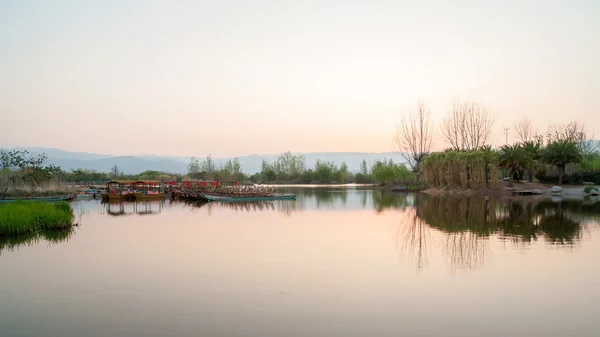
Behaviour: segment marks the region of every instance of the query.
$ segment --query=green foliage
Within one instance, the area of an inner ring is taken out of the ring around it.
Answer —
[[[522,147],[528,157],[528,162],[527,169],[529,178],[529,182],[533,182],[533,173],[535,168],[539,167],[540,162],[542,158],[542,140],[538,138],[539,139],[528,141],[523,142]]]
[[[12,150],[14,151],[0,151],[0,185],[37,185],[45,183],[53,179],[63,178],[65,174],[60,167],[50,164],[46,165],[47,157],[45,153],[33,155],[26,151]]]
[[[199,162],[196,158],[192,157],[188,166],[188,176],[194,179],[203,180],[236,181],[242,181],[246,179],[246,177],[243,173],[238,158],[234,158],[233,160],[229,160],[221,167],[217,168],[216,164],[211,155],[208,155],[203,161]]]
[[[300,176],[299,181],[304,184],[308,184],[314,181],[314,172],[312,169],[308,169],[303,172],[302,173]]]
[[[506,145],[501,148],[499,154],[499,160],[498,165],[502,168],[508,169],[510,173],[509,176],[509,186],[512,186],[513,177],[526,167],[528,167],[532,161],[532,159],[520,144],[516,144],[512,145]]]
[[[46,230],[61,229],[71,227],[74,215],[70,206],[67,202],[50,203],[29,201],[17,201],[12,203],[0,204],[0,236],[9,236]]]
[[[409,170],[404,164],[395,164],[391,159],[387,161],[383,160],[377,160],[372,167],[372,175],[373,181],[382,184],[402,184],[407,185],[413,183],[415,179],[414,173]]]
[[[194,157],[192,157],[189,164],[188,165],[188,172],[187,172],[189,176],[196,179],[200,179],[201,177],[201,169],[199,161]]]
[[[293,181],[297,179],[305,168],[305,161],[303,155],[294,155],[289,151],[280,155],[273,164],[272,167],[276,174],[279,180],[286,181]]]
[[[220,180],[231,181],[241,181],[245,180],[245,176],[241,170],[241,166],[237,157],[232,160],[228,160],[222,168],[218,170],[217,175]]]
[[[281,181],[282,182],[298,182],[305,169],[305,158],[301,155],[294,155],[289,151],[278,156],[274,163],[270,163],[264,158],[261,164],[261,170],[260,174],[262,181],[267,182]]]
[[[106,181],[110,180],[109,174],[93,170],[81,169],[76,169],[71,171],[68,175],[68,180],[73,182],[92,181]]]
[[[562,180],[565,170],[566,165],[573,163],[580,163],[583,159],[579,146],[575,142],[568,140],[559,140],[549,144],[544,151],[542,157],[545,163],[552,165],[557,167],[559,171],[558,184],[562,184]]]
[[[366,160],[362,159],[360,166],[360,172],[358,173],[354,176],[356,184],[357,183],[361,183],[363,184],[368,183],[372,183],[373,180],[372,177],[371,171],[368,166]]]
[[[348,171],[348,167],[346,163],[344,162],[343,161],[336,173],[336,179],[335,181],[340,184],[348,183],[354,181],[354,177],[352,173]]]
[[[588,194],[592,192],[593,191],[599,192],[597,191],[599,191],[597,187],[593,186],[586,186],[584,189],[584,193],[588,193]]]
[[[338,169],[334,163],[329,161],[325,161],[317,160],[315,165],[313,178],[315,183],[331,183],[336,181],[336,174]]]
[[[563,184],[572,185],[580,185],[584,182],[591,182],[595,184],[600,185],[600,171],[590,171],[588,172],[576,172],[569,174],[564,174],[562,182]],[[535,172],[535,176],[541,183],[552,184],[559,184],[559,177],[557,176],[548,175],[547,171],[545,169],[541,169]]]
[[[354,179],[357,184],[367,184],[372,182],[372,176],[370,175],[366,176],[361,172],[354,174]]]
[[[596,153],[592,153],[590,154],[584,155],[582,160],[581,165],[582,170],[587,171],[600,171],[600,154]]]
[[[582,161],[583,157],[576,143],[569,141],[555,141],[547,146],[543,154],[543,160],[547,163],[555,166],[564,168],[567,164],[574,163],[578,163]]]
[[[367,177],[366,176],[370,175],[370,171],[368,167],[367,163],[365,159],[364,158],[361,162],[360,167],[360,172],[363,176]]]

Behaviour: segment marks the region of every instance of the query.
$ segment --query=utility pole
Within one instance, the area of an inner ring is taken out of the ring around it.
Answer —
[[[507,145],[508,141],[508,132],[509,128],[507,127],[503,127],[505,135],[505,145]],[[507,172],[506,167],[503,171],[503,177],[506,177]]]

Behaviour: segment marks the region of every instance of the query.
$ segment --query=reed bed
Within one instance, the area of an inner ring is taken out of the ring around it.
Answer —
[[[3,186],[0,190],[0,198],[8,198],[31,197],[41,197],[65,195],[69,195],[74,194],[83,189],[74,185],[60,184],[52,183],[54,184],[38,185],[25,185],[19,184],[1,185]]]
[[[29,201],[17,201],[13,203],[0,204],[0,236],[8,236],[52,230],[63,230],[71,227],[73,223],[74,215],[70,205],[66,202],[49,203]]]
[[[459,151],[450,151],[433,153],[426,158],[423,164],[423,173],[429,187],[440,188],[476,189],[491,188],[497,188],[498,184],[498,162],[497,153],[485,149],[471,152]]]

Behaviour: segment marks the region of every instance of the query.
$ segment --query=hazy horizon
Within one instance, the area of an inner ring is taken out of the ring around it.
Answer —
[[[590,132],[600,136],[600,125],[594,121],[600,101],[600,68],[596,62],[600,57],[600,2],[495,1],[423,2],[379,1],[357,4],[334,1],[275,2],[209,1],[171,4],[160,1],[64,1],[53,2],[35,1],[5,1],[0,4],[0,121],[5,127],[0,135],[0,147],[47,147],[70,151],[119,155],[146,154],[227,157],[256,154],[327,152],[394,152],[393,136],[401,114],[415,108],[420,99],[430,108],[437,128],[453,98],[474,99],[484,103],[496,114],[491,145],[504,144],[503,127],[509,127],[509,141],[514,139],[513,122],[527,116],[541,132],[551,124],[580,120]],[[441,140],[436,139],[435,149],[447,147]]]
[[[83,151],[73,151],[66,149],[48,147],[38,146],[25,146],[3,147],[0,146],[0,150],[5,149],[9,150],[14,149],[37,149],[42,150],[42,152],[50,150],[66,152],[73,154],[82,153],[82,154],[97,155],[111,157],[116,157],[137,156],[141,157],[146,156],[169,157],[173,158],[178,157],[184,157],[189,158],[194,157],[200,160],[209,155],[213,158],[218,159],[226,159],[238,157],[242,157],[257,156],[261,157],[270,156],[277,156],[289,151],[283,151],[275,153],[253,153],[239,154],[231,156],[216,156],[210,153],[206,155],[185,154],[183,155],[174,155],[166,153],[145,153],[141,152],[137,153],[115,154]],[[376,152],[356,151],[320,151],[298,152],[291,151],[291,153],[299,155],[314,154],[328,154],[326,153],[338,154],[392,154],[391,153],[400,155],[399,151],[380,151]]]

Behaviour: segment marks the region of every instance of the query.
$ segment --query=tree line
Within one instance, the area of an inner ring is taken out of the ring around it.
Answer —
[[[533,128],[531,121],[525,118],[516,122],[514,126],[517,136],[516,142],[493,149],[490,143],[490,139],[495,119],[492,112],[481,102],[456,100],[451,103],[447,113],[439,127],[440,138],[449,146],[441,152],[431,152],[435,131],[430,112],[421,101],[415,110],[402,115],[394,140],[398,152],[404,156],[418,183],[424,174],[426,181],[432,187],[445,188],[449,187],[472,188],[496,187],[500,170],[504,170],[511,186],[514,179],[523,179],[526,173],[530,182],[535,175],[540,181],[562,184],[569,167],[573,173],[569,178],[569,183],[580,183],[585,179],[600,185],[600,146],[585,129],[584,125],[576,121],[563,125],[552,125],[544,132],[539,132]]]
[[[319,183],[323,184],[336,183],[376,183],[409,184],[413,182],[413,176],[405,165],[396,163],[392,160],[375,160],[370,166],[365,159],[361,163],[360,172],[354,173],[349,170],[346,163],[342,162],[339,166],[332,161],[324,160],[318,160],[313,167],[307,167],[304,156],[294,154],[289,151],[279,155],[273,162],[263,159],[260,171],[251,175],[244,174],[237,158],[229,160],[223,165],[218,167],[210,155],[201,161],[193,157],[188,166],[187,177],[200,180],[235,181],[258,183],[279,183],[304,184]]]
[[[375,160],[372,164],[363,159],[360,168],[360,172],[352,173],[344,162],[339,165],[331,161],[323,160],[318,160],[313,167],[308,168],[302,155],[295,155],[288,151],[278,156],[276,160],[272,162],[263,159],[260,172],[251,175],[244,172],[237,157],[229,160],[222,165],[217,165],[211,155],[202,160],[192,157],[185,174],[178,174],[149,170],[136,174],[127,174],[121,171],[116,165],[108,172],[86,169],[75,169],[66,171],[57,166],[47,163],[47,157],[45,153],[33,155],[27,151],[0,151],[0,186],[32,186],[53,183],[102,183],[113,179],[132,180],[157,180],[161,182],[199,180],[228,182],[237,181],[241,183],[289,183],[294,184],[301,183],[305,184],[316,183],[371,183],[412,184],[414,176],[405,165],[396,163],[390,159]]]

